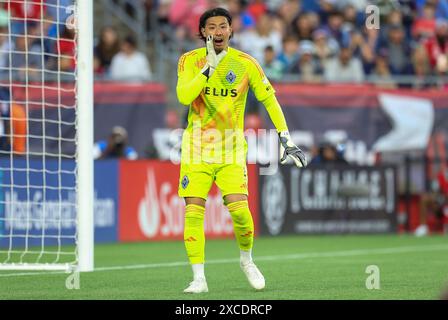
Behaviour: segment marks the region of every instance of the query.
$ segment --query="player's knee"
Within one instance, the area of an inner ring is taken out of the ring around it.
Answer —
[[[205,203],[206,203],[205,199],[197,197],[186,197],[185,200],[186,205],[195,205],[203,207],[205,207]]]
[[[198,205],[192,204],[190,204],[186,206],[185,213],[185,219],[188,220],[192,221],[196,220],[203,221],[205,212],[205,207]]]
[[[229,194],[224,197],[224,202],[227,206],[230,204],[237,202],[243,201],[247,201],[248,199],[246,194]]]
[[[235,225],[241,225],[246,224],[249,218],[251,217],[250,214],[248,203],[247,201],[238,201],[236,202],[228,203],[227,206],[228,209],[230,214]]]
[[[227,207],[230,213],[241,211],[245,211],[249,209],[248,202],[247,200],[238,201],[227,203]]]

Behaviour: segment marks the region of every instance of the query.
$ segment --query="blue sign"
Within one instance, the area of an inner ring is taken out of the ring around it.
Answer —
[[[118,212],[119,208],[118,191],[118,180],[119,160],[97,160],[94,165],[94,178],[95,192],[94,197],[95,201],[94,206],[95,230],[95,243],[114,242],[118,241]]]
[[[75,162],[71,160],[64,160],[60,161],[53,159],[44,161],[35,159],[29,160],[21,158],[11,159],[0,159],[0,246],[5,247],[17,248],[25,246],[46,246],[69,245],[75,243],[77,218],[76,207],[77,200]],[[118,198],[118,161],[97,161],[95,165],[95,183],[94,208],[95,242],[117,242]]]

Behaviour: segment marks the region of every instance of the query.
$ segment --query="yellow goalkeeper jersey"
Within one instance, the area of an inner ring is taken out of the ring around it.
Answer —
[[[206,62],[206,51],[205,46],[186,53],[179,59],[177,91],[178,98],[181,103],[189,106],[188,125],[184,133],[182,144],[182,161],[207,162],[215,163],[228,162],[230,158],[238,161],[238,157],[245,157],[247,146],[244,137],[244,113],[247,96],[249,89],[253,91],[257,99],[262,102],[276,93],[257,61],[249,55],[241,51],[229,47],[226,55],[221,61],[212,76],[208,78],[200,72]]]

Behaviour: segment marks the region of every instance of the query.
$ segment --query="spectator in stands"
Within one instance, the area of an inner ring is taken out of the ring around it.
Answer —
[[[393,79],[389,68],[388,61],[387,52],[383,51],[377,54],[375,61],[375,66],[371,75],[371,79],[377,87],[388,89],[393,89],[397,88],[397,86]]]
[[[264,71],[269,80],[273,81],[277,81],[279,80],[283,77],[283,73],[284,67],[282,63],[277,58],[276,60],[276,55],[274,50],[272,46],[267,46],[264,51],[264,60],[263,58],[264,63],[261,64]]]
[[[321,65],[325,64],[327,60],[334,57],[338,54],[339,50],[339,45],[336,40],[332,38],[328,38],[328,33],[325,29],[321,28],[313,31],[313,39],[315,51],[315,54]]]
[[[319,13],[321,17],[322,21],[327,22],[329,18],[330,15],[336,10],[337,10],[337,4],[335,0],[320,0],[319,3]],[[314,0],[309,0],[312,1]]]
[[[300,41],[307,40],[312,40],[312,35],[313,29],[312,22],[308,13],[300,13],[293,22],[293,33],[296,38]]]
[[[320,16],[316,13],[312,12],[307,12],[308,19],[311,26],[311,30],[313,31],[320,27],[322,23],[321,20]]]
[[[237,19],[240,23],[240,29],[241,31],[245,29],[254,27],[255,25],[255,20],[254,16],[249,13],[244,6],[242,1],[240,0],[228,0],[227,2],[228,10],[232,16],[233,17],[232,24],[232,28],[234,32],[235,33],[236,33],[234,24],[233,22]]]
[[[364,15],[365,7],[367,6],[366,1],[360,1],[356,0],[351,2],[345,0],[346,4],[339,7],[342,9],[343,19],[344,17],[343,29],[350,29],[354,30],[361,29],[364,25],[365,16]],[[363,2],[366,4],[360,11],[356,5],[358,4]]]
[[[141,52],[137,50],[137,46],[135,38],[131,36],[127,36],[123,41],[120,52],[113,57],[110,68],[110,75],[113,80],[140,81],[151,80],[151,71],[149,62],[146,56]]]
[[[409,43],[405,37],[405,31],[403,25],[390,25],[388,33],[388,37],[385,42],[380,43],[379,47],[376,51],[382,50],[386,50],[388,57],[390,70],[393,75],[403,75],[412,74],[411,53],[412,52],[411,47]]]
[[[338,42],[339,46],[344,47],[348,46],[350,43],[350,35],[348,31],[342,29],[343,22],[344,22],[342,13],[338,10],[334,10],[329,13],[328,22],[325,28],[329,35],[329,36],[333,38]]]
[[[319,62],[315,55],[315,49],[313,44],[310,40],[300,41],[299,50],[299,58],[298,60],[292,69],[292,72],[300,75],[300,81],[304,82],[313,83],[320,82],[322,79],[322,67]]]
[[[267,13],[267,7],[264,0],[253,0],[249,2],[247,6],[247,13],[251,15],[254,19],[257,22],[259,18],[263,15]]]
[[[418,13],[421,14],[424,9],[425,4],[429,3],[433,5],[435,7],[436,17],[436,18],[447,19],[448,19],[448,0],[416,0],[416,8]]]
[[[0,111],[1,115],[0,120],[0,150],[8,153],[12,152],[16,155],[22,155],[26,152],[27,128],[28,128],[27,115],[24,107],[20,105],[11,102],[10,93],[10,89],[5,87],[0,87]]]
[[[8,126],[9,128],[10,110],[10,100],[9,89],[2,87],[0,87],[0,155],[4,155],[5,153],[10,151],[9,131]]]
[[[403,24],[403,17],[400,10],[399,6],[397,6],[397,3],[389,0],[380,0],[375,3],[375,4],[379,9],[380,19],[381,25],[387,27],[387,25],[392,24]]]
[[[264,0],[253,0],[248,2],[246,10],[249,15],[256,21],[263,15],[267,13],[267,7]]]
[[[134,160],[138,158],[138,154],[134,148],[128,145],[128,135],[126,129],[120,126],[115,126],[112,130],[107,141],[103,140],[99,141],[95,143],[93,155],[95,159],[118,158],[125,158],[130,160]]]
[[[378,29],[372,28],[364,28],[364,38],[367,46],[368,45],[369,46],[371,51],[376,53],[376,49],[378,48],[378,45],[380,37],[380,33]]]
[[[352,56],[351,48],[347,47],[341,47],[338,57],[333,58],[328,61],[324,66],[324,77],[327,82],[344,82],[359,83],[363,81],[365,77],[363,67],[361,61],[357,58]]]
[[[283,48],[279,55],[278,54],[277,60],[282,64],[283,72],[286,73],[290,73],[293,67],[297,62],[299,58],[299,44],[296,37],[292,36],[288,36],[283,39]]]
[[[410,36],[410,31],[408,30],[404,24],[403,14],[398,8],[392,7],[390,11],[386,12],[381,12],[380,11],[381,21],[381,26],[379,30],[380,32],[380,38],[381,42],[383,42],[387,41],[389,32],[391,26],[402,26],[405,33],[406,37]],[[384,13],[384,20],[383,17],[383,13]],[[407,31],[409,34],[406,34]],[[381,11],[381,6],[380,9]]]
[[[437,20],[435,32],[435,36],[431,38],[424,42],[427,54],[429,58],[430,64],[435,73],[439,75],[445,74],[448,70],[448,20]]]
[[[269,45],[273,47],[276,54],[280,53],[282,46],[282,41],[280,32],[273,30],[272,25],[272,21],[268,15],[265,14],[260,16],[256,24],[256,28],[247,30],[242,33],[241,37],[243,40],[241,43],[241,50],[246,52],[251,55],[260,63],[264,63],[263,58],[264,53],[264,49]]]
[[[279,6],[277,12],[278,16],[283,20],[288,27],[286,34],[291,34],[292,32],[292,28],[294,24],[293,22],[300,12],[300,2],[295,0],[284,0]]]
[[[386,18],[386,22],[387,22],[386,26],[401,25],[405,26],[404,25],[404,19],[403,12],[401,11],[399,6],[394,6],[392,10],[387,14]]]
[[[281,38],[282,39],[292,35],[287,31],[288,29],[288,27],[284,20],[279,16],[275,14],[271,16],[272,29],[280,34]]]
[[[146,0],[147,18],[147,23],[148,31],[152,31],[151,18],[151,14],[155,9],[157,12],[156,14],[157,18],[157,24],[160,29],[165,29],[169,24],[169,14],[172,2],[172,0],[159,0],[161,1]],[[161,39],[164,40],[166,39]]]
[[[176,43],[176,49],[182,54],[192,50],[196,48],[194,39],[192,39],[190,34],[189,31],[186,26],[180,25],[174,31],[174,40]]]
[[[237,49],[241,49],[242,43],[244,40],[242,37],[244,28],[243,25],[243,19],[240,14],[233,17],[232,24],[232,29],[233,33],[231,38],[230,41],[230,46]],[[196,48],[197,46],[193,47]]]
[[[429,78],[432,74],[428,56],[424,46],[420,45],[414,49],[412,56],[413,71],[414,69],[415,76],[413,79],[413,88],[418,90],[427,88],[436,85],[435,81],[430,81]]]
[[[8,65],[9,57],[9,53],[11,50],[11,44],[9,40],[9,30],[8,32],[9,18],[8,13],[4,10],[0,8],[0,79],[8,75],[6,69]]]
[[[96,74],[107,74],[113,57],[120,51],[120,42],[119,38],[118,33],[115,28],[110,26],[106,26],[101,30],[98,42],[94,49],[94,69]]]
[[[367,43],[362,33],[358,31],[354,31],[351,36],[350,48],[353,53],[353,56],[359,58],[362,63],[365,74],[369,74],[375,65],[375,53],[371,46]]]
[[[291,35],[296,35],[299,40],[313,40],[315,47],[315,53],[322,65],[331,64],[328,60],[339,54],[339,47],[350,47],[354,60],[360,60],[365,75],[383,78],[381,86],[394,87],[389,81],[390,77],[418,74],[416,87],[421,87],[422,74],[426,73],[423,67],[414,63],[414,47],[423,39],[431,65],[439,76],[448,72],[448,61],[446,57],[443,33],[444,20],[434,21],[448,15],[448,0],[418,0],[414,1],[366,0],[284,0],[254,1],[226,0],[225,4],[234,17],[234,36],[231,42],[233,47],[247,52],[253,56],[262,64],[265,55],[269,56],[271,52],[265,52],[265,47],[272,46],[276,55],[281,54],[281,43],[288,42]],[[169,34],[175,34],[176,47],[182,53],[195,46],[196,25],[195,18],[202,10],[197,8],[224,4],[216,0],[163,0],[161,3],[165,11],[164,17],[168,16],[166,8],[170,4],[169,22],[177,29]],[[380,30],[364,28],[366,6],[371,3],[380,7],[381,25]],[[385,52],[385,56],[376,59],[376,52]],[[386,69],[384,64],[386,58],[389,65]],[[416,61],[422,59],[419,51]],[[431,36],[438,30],[440,35]],[[403,86],[402,81],[398,81],[397,85]],[[410,85],[407,77],[406,86]],[[173,39],[172,35],[165,39]],[[273,59],[268,62],[271,66]],[[420,69],[414,71],[414,67]]]
[[[27,29],[30,30],[30,34],[19,35],[15,37],[12,52],[9,56],[8,63],[8,67],[12,68],[13,77],[19,80],[38,81],[42,79],[42,71],[44,67],[42,59],[42,54],[43,50],[41,46],[41,42],[36,40],[32,35],[34,31],[33,28],[38,28],[38,24],[33,22],[34,23],[28,23]]]
[[[42,19],[46,10],[46,6],[42,3],[46,0],[29,0],[25,1],[8,1],[2,5],[6,10],[10,12],[11,22],[11,32],[15,35],[19,34],[28,33],[26,29],[28,23],[32,22],[36,23],[37,21]]]
[[[59,38],[64,31],[66,27],[61,26],[56,23],[57,18],[55,18],[46,12],[43,20],[40,24],[37,35],[42,38],[42,43],[45,54],[44,58],[47,63],[49,61],[52,54],[56,54],[57,51],[55,41],[54,39]],[[41,39],[37,40],[41,42]]]
[[[373,1],[369,0],[338,0],[337,2],[338,8],[343,9],[347,7],[348,6],[352,6],[355,10],[356,14],[360,16],[360,17],[364,17],[365,10],[368,5]]]
[[[59,56],[59,69],[57,70],[68,72],[74,72],[76,67],[75,55],[76,53],[75,30],[68,27],[65,27],[59,39],[55,49]]]
[[[187,27],[190,35],[196,35],[197,31],[197,22],[202,13],[207,10],[211,6],[207,0],[173,0],[170,7],[169,16],[169,20],[172,25],[176,27],[181,26],[181,25]]]
[[[338,150],[337,146],[333,143],[324,139],[319,145],[317,153],[311,160],[310,165],[314,165],[337,164],[348,164],[347,160],[344,157],[342,152]]]
[[[431,3],[426,3],[423,8],[422,15],[417,17],[412,26],[412,37],[416,40],[431,38],[435,35],[435,27],[436,23],[435,16],[435,6]]]
[[[74,4],[74,0],[44,0],[47,5],[46,6],[46,13],[53,18],[51,20],[55,22],[55,24],[59,24],[60,26],[64,25],[70,15],[74,14],[74,7],[69,7]]]

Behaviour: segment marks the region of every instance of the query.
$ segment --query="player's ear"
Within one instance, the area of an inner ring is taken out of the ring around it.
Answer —
[[[232,27],[229,27],[230,32],[229,41],[233,36],[233,31]]]
[[[204,38],[206,38],[205,28],[201,28],[201,33]]]

